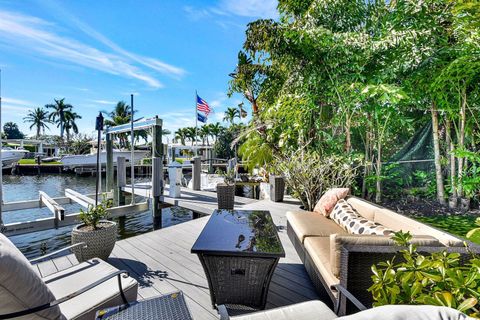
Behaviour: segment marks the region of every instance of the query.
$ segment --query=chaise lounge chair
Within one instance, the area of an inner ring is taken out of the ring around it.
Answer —
[[[101,259],[92,259],[51,275],[41,278],[30,264],[49,257],[60,252],[83,244],[74,245],[33,260],[28,261],[9,239],[0,233],[0,319],[53,319],[57,320],[70,319],[94,319],[97,310],[137,300],[138,283],[128,275],[127,271],[117,269]]]

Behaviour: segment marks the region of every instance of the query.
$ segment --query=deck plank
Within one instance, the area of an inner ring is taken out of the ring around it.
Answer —
[[[207,216],[126,239],[117,242],[109,262],[117,268],[127,270],[139,283],[139,300],[179,290],[183,291],[187,303],[195,319],[218,319],[217,313],[212,307],[206,277],[197,256],[190,253],[190,249],[208,220]],[[286,212],[298,210],[299,205],[290,198],[281,203],[276,203],[265,200],[256,200],[241,198],[237,202],[236,208],[243,209],[269,210],[279,231],[279,236],[285,249],[286,257],[281,259],[272,278],[267,301],[267,309],[319,298],[303,265],[286,233]],[[203,206],[203,211],[208,214],[212,213],[216,205],[216,199],[206,192],[193,192],[189,190],[182,193],[183,201]],[[52,262],[43,262],[35,266],[41,274],[48,273],[54,269],[59,269],[71,264],[77,263],[74,255],[68,255]]]

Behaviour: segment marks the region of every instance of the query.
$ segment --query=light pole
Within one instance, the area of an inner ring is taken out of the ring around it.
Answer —
[[[98,133],[97,140],[97,159],[96,163],[97,167],[96,178],[96,185],[95,202],[95,206],[99,205],[98,204],[98,196],[100,179],[101,171],[100,163],[101,141],[101,132],[103,129],[103,124],[104,120],[103,116],[101,112],[99,112],[99,114],[96,119],[96,123],[95,128],[96,129]]]

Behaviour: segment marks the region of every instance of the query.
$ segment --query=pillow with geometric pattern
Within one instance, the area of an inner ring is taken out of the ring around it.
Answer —
[[[345,200],[341,198],[334,207],[329,217],[331,219],[348,232],[347,227],[353,219],[362,218],[349,203]]]
[[[349,221],[346,227],[346,231],[351,234],[371,235],[375,235],[390,236],[394,234],[393,230],[386,227],[377,222],[372,221],[360,216],[348,220]]]

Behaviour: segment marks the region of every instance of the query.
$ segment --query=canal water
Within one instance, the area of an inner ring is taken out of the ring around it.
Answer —
[[[61,175],[45,175],[33,176],[3,175],[3,182],[4,202],[38,199],[38,191],[43,191],[54,198],[64,196],[64,189],[69,188],[85,194],[95,193],[95,177],[84,177],[71,174],[63,174]],[[10,237],[13,243],[30,259],[64,247],[70,245],[70,233],[73,226],[66,227]],[[119,225],[118,240],[155,230],[152,215],[150,210],[120,219],[114,219]],[[40,218],[51,217],[52,213],[45,207],[41,208],[4,212],[3,217],[4,223],[28,221]],[[167,227],[193,219],[193,211],[178,207],[170,207],[162,210],[162,226]],[[63,205],[67,214],[79,212],[82,207],[76,204]]]

